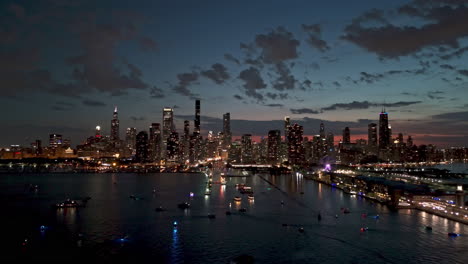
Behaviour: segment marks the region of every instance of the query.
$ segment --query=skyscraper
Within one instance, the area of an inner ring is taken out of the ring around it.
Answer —
[[[101,138],[101,128],[98,124],[98,126],[96,126],[95,131],[95,137],[97,138]]]
[[[137,162],[142,162],[140,163],[147,162],[148,160],[148,135],[146,131],[142,131],[138,133],[136,137],[136,155],[135,157]]]
[[[162,117],[163,123],[162,143],[162,145],[163,155],[161,156],[165,157],[165,153],[167,148],[167,141],[171,132],[175,130],[173,119],[173,109],[169,107],[164,107],[163,110],[163,119]]]
[[[179,151],[179,136],[177,132],[175,131],[174,131],[170,133],[167,143],[167,147],[166,154],[167,152],[166,159],[169,161],[175,161],[178,159]]]
[[[135,154],[136,148],[136,128],[132,127],[134,128],[127,128],[126,133],[125,142],[127,153],[129,156]]]
[[[49,137],[49,147],[56,148],[62,145],[63,141],[62,140],[62,135],[58,134],[50,134]]]
[[[377,147],[378,140],[377,133],[377,124],[373,123],[370,123],[368,126],[368,143],[369,147]]]
[[[195,103],[195,112],[194,129],[194,133],[200,134],[200,101],[198,98]]]
[[[223,148],[229,148],[229,147],[231,144],[232,138],[230,126],[230,113],[225,113],[223,116]]]
[[[252,161],[252,149],[253,151],[252,145],[252,141],[251,134],[243,134],[241,140],[241,162],[245,164],[246,163],[251,163]]]
[[[344,144],[348,144],[352,142],[351,141],[350,131],[349,127],[345,127],[345,129],[343,131],[343,142]]]
[[[270,130],[268,133],[267,157],[267,161],[272,164],[278,163],[279,161],[279,153],[281,141],[281,135],[280,130]]]
[[[149,129],[149,143],[148,158],[152,161],[160,162],[161,152],[161,132],[160,123],[152,123]]]
[[[379,145],[379,149],[386,149],[389,147],[390,143],[390,131],[388,121],[388,113],[384,111],[386,110],[382,108],[382,112],[380,113],[379,120],[379,139],[378,137]]]
[[[325,130],[323,122],[322,121],[320,125],[320,129],[319,133],[321,138],[325,138]]]
[[[295,125],[289,126],[287,139],[288,137],[288,155],[289,163],[292,165],[301,165],[304,161],[304,151],[302,146],[303,138],[303,127],[297,124],[293,124]]]
[[[285,116],[284,119],[284,128],[285,142],[289,141],[288,140],[288,135],[290,124],[290,118],[289,116]]]
[[[115,145],[119,140],[119,123],[117,107],[116,105],[114,111],[113,115],[113,119],[111,121],[111,142]]]

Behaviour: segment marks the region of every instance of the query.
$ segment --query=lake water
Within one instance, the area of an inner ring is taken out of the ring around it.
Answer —
[[[0,175],[0,197],[3,207],[0,223],[2,227],[2,245],[1,264],[27,260],[72,263],[88,261],[102,261],[106,263],[228,263],[237,256],[246,254],[254,257],[255,263],[465,263],[468,259],[468,226],[420,211],[410,210],[391,211],[385,206],[357,197],[352,197],[336,189],[292,175],[263,176],[276,185],[271,185],[258,176],[243,178],[228,178],[227,185],[213,184],[211,196],[204,196],[207,178],[204,174],[46,174]],[[86,208],[74,209],[51,209],[51,204],[70,198],[81,198],[91,196]],[[238,183],[244,183],[253,187],[255,198],[252,203],[234,187]],[[190,202],[191,208],[186,210],[177,209],[177,204],[185,201]],[[38,185],[40,190],[31,192],[27,189],[28,184]],[[448,232],[461,233],[460,237],[452,238],[447,236]],[[233,201],[234,196],[242,196],[242,201],[239,205]],[[155,212],[157,206],[163,206],[167,211]],[[340,208],[349,208],[351,213],[345,215]],[[207,214],[216,214],[216,219],[208,219]],[[434,227],[432,231],[424,230],[427,225]],[[130,194],[143,199],[129,199]],[[246,213],[238,212],[239,208],[246,208]],[[360,227],[368,227],[368,231],[361,232]],[[301,227],[305,228],[303,234],[297,230]],[[46,227],[44,231],[39,230],[42,224]],[[175,220],[178,224],[177,228],[172,227]],[[194,192],[194,198],[189,197],[190,192]],[[233,215],[226,215],[226,211],[231,211]],[[22,246],[25,237],[29,241]],[[318,220],[319,212],[322,218]]]

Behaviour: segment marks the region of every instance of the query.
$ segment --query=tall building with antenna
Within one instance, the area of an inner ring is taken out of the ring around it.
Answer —
[[[117,106],[116,105],[113,114],[113,118],[111,121],[111,133],[110,138],[112,143],[115,144],[120,140],[119,133],[119,123]]]

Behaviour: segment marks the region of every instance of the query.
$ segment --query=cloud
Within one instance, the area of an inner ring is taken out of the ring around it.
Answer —
[[[427,94],[427,96],[431,99],[444,99],[445,97],[439,95],[445,94],[445,92],[441,91],[429,91]]]
[[[468,111],[463,111],[465,112],[451,112],[442,114],[434,115],[433,114],[432,118],[437,120],[456,121],[463,121],[468,122]]]
[[[232,96],[236,99],[241,100],[245,99],[242,97],[243,96],[237,95]]]
[[[130,119],[135,122],[139,121],[143,121],[147,119],[146,118],[142,116],[138,117],[134,116],[130,116]]]
[[[265,104],[265,106],[272,107],[282,107],[285,105],[281,104]]]
[[[217,84],[222,84],[227,80],[231,77],[230,76],[227,71],[227,68],[222,64],[218,63],[211,65],[211,69],[203,71],[202,70],[200,74],[205,77],[209,79],[210,79]]]
[[[427,47],[444,45],[453,48],[457,48],[459,44],[459,39],[468,35],[468,29],[464,25],[468,24],[468,8],[462,4],[456,5],[461,1],[438,1],[428,4],[423,1],[415,1],[407,5],[402,6],[398,11],[401,14],[407,15],[411,17],[419,19],[426,23],[420,26],[412,25],[404,25],[398,26],[388,23],[384,17],[382,12],[372,12],[354,19],[351,24],[347,25],[345,29],[345,33],[342,38],[384,58],[396,58],[416,53]],[[368,26],[364,25],[369,21],[384,24],[376,27],[375,23]]]
[[[228,61],[234,62],[235,64],[240,65],[240,61],[232,55],[228,53],[226,53],[225,55],[224,53],[224,58]]]
[[[288,98],[288,94],[286,93],[274,93],[268,92],[264,95],[267,97],[273,100],[274,100],[278,99],[283,100]]]
[[[308,33],[307,43],[314,48],[320,51],[320,52],[324,52],[330,50],[330,47],[327,42],[322,39],[321,38],[321,32],[322,32],[320,24],[316,24],[308,25],[302,24],[302,29],[307,33]]]
[[[93,100],[91,99],[84,99],[82,102],[83,105],[94,107],[101,107],[106,106],[106,104],[100,101]]]
[[[287,60],[294,59],[298,57],[297,47],[299,46],[300,42],[294,38],[293,34],[282,27],[278,27],[267,34],[260,34],[255,37],[255,42],[256,46],[260,48],[261,52],[261,57],[263,62],[269,64],[275,64]]]
[[[191,92],[188,88],[191,84],[197,83],[198,77],[199,79],[199,74],[195,72],[190,72],[192,73],[182,73],[177,75],[178,83],[177,85],[172,86],[172,90],[178,94],[192,98],[194,98],[198,97],[198,94],[195,94]]]
[[[328,111],[340,109],[348,110],[361,109],[367,109],[371,107],[385,106],[386,107],[400,107],[412,105],[421,103],[421,101],[410,101],[406,102],[402,101],[393,103],[383,103],[385,104],[374,103],[367,101],[354,101],[350,103],[340,103],[329,105],[331,106],[321,108],[322,111]]]
[[[239,73],[239,79],[243,80],[244,81],[244,85],[243,86],[245,90],[245,94],[249,97],[256,99],[259,101],[263,101],[263,95],[257,92],[259,90],[265,89],[267,86],[261,76],[259,70],[253,67],[244,70]]]
[[[293,90],[297,81],[286,64],[282,62],[280,63],[275,64],[275,70],[278,75],[279,75],[274,81],[272,85],[274,89],[280,91],[289,90]]]
[[[163,90],[155,86],[153,86],[150,90],[150,97],[153,98],[157,99],[164,98],[165,96]]]
[[[21,95],[31,92],[37,92],[76,97],[94,92],[98,92],[114,95],[122,95],[133,89],[145,89],[149,87],[143,79],[142,72],[138,66],[126,61],[116,52],[123,42],[141,42],[145,47],[150,48],[150,38],[140,35],[139,30],[141,25],[140,21],[116,12],[110,12],[106,25],[98,18],[98,14],[91,10],[85,10],[82,3],[66,4],[62,1],[47,1],[47,4],[39,5],[35,8],[25,9],[18,5],[11,5],[10,10],[15,13],[16,20],[10,16],[1,19],[2,29],[0,33],[2,39],[4,32],[14,32],[6,36],[8,41],[0,40],[2,47],[0,54],[0,82],[5,91],[1,96],[8,96],[13,93]],[[45,61],[50,56],[54,56],[54,62],[63,62],[61,73],[71,77],[65,82],[52,74]],[[51,41],[46,36],[46,32],[65,38],[74,43],[73,48],[58,46],[64,43]],[[49,53],[59,49],[63,51],[55,54]],[[60,57],[62,53],[69,57]],[[63,35],[64,30],[67,34]]]
[[[317,114],[321,113],[321,111],[315,110],[308,108],[300,108],[298,109],[290,109],[291,113],[294,114]]]

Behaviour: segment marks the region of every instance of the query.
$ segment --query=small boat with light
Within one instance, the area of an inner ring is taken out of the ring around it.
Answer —
[[[242,197],[236,196],[234,197],[234,201],[239,202],[243,199],[240,198]]]
[[[249,200],[254,200],[254,196],[251,194],[249,194],[248,197]]]
[[[450,237],[456,237],[460,236],[460,234],[452,232],[449,232],[448,235]]]

